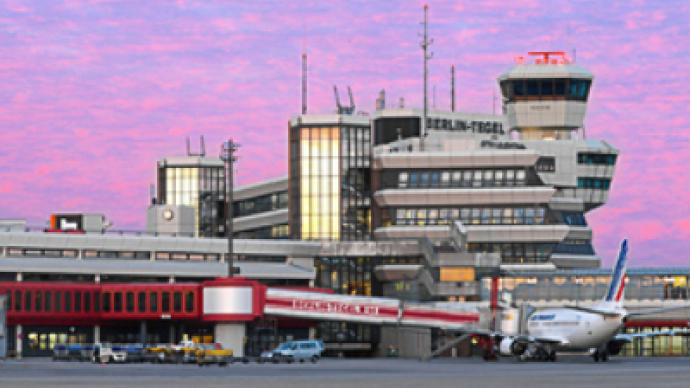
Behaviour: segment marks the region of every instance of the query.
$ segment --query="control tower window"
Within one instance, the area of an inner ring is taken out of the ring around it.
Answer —
[[[501,90],[505,99],[508,101],[539,100],[544,99],[549,100],[562,99],[582,101],[587,100],[589,89],[591,85],[591,80],[583,79],[545,78],[543,79],[525,79],[507,80],[501,82]]]

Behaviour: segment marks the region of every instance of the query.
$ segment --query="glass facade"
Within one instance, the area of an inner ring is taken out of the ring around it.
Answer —
[[[468,243],[467,248],[468,252],[477,253],[499,253],[501,257],[501,264],[508,264],[541,263],[547,262],[554,248],[555,244],[551,243],[510,243],[492,242],[490,243]]]
[[[246,199],[246,200],[235,201],[233,204],[233,217],[241,217],[263,212],[265,212],[288,208],[288,191],[282,191]]]
[[[306,127],[298,126],[290,128],[290,229],[293,238],[308,240],[363,240],[370,237],[369,182],[370,127],[348,126],[344,124],[337,125],[312,126]]]
[[[540,225],[545,223],[546,207],[519,207],[491,207],[435,208],[391,208],[384,211],[383,225],[387,226],[392,224],[399,225],[447,225],[454,221],[459,220],[468,225],[523,225]]]
[[[286,224],[281,224],[279,225],[273,225],[237,232],[235,232],[235,237],[241,239],[290,239],[289,226]]]
[[[418,264],[420,259],[412,257],[381,258],[369,257],[347,258],[343,257],[321,257],[315,260],[316,275],[315,282],[315,287],[331,289],[338,294],[371,296],[376,295],[381,295],[381,286],[373,274],[376,265],[385,264]],[[318,326],[318,333],[317,337],[326,342],[372,343],[377,341],[378,327],[362,324],[356,324],[344,322],[320,322]]]
[[[528,184],[535,184],[540,182],[529,182],[527,178],[527,171],[523,168],[503,168],[499,169],[465,169],[443,170],[421,170],[399,171],[385,171],[382,175],[382,184],[383,188],[467,188],[490,187],[517,186],[524,186]]]
[[[223,165],[186,164],[182,165],[169,165],[165,161],[159,162],[158,171],[158,204],[191,206],[195,212],[195,226],[198,236],[205,237],[221,237],[225,235],[225,174]]]
[[[592,189],[609,190],[611,180],[607,178],[601,178],[581,177],[577,177],[577,187],[579,188]]]

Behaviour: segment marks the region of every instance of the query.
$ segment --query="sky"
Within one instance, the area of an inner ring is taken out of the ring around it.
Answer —
[[[115,229],[142,230],[158,158],[185,154],[185,137],[191,137],[194,149],[199,136],[205,136],[208,154],[219,154],[221,141],[230,137],[241,144],[235,180],[241,185],[287,175],[287,123],[300,109],[300,55],[305,49],[309,57],[309,112],[329,112],[335,109],[331,85],[352,86],[358,110],[373,111],[378,90],[385,89],[390,103],[403,96],[408,106],[422,106],[422,54],[418,44],[423,2],[419,1],[33,1],[0,1],[0,218],[26,218],[30,225],[44,226],[50,213],[58,211],[102,212],[112,220]],[[449,67],[457,65],[458,110],[491,113],[498,75],[513,65],[515,57],[536,50],[575,50],[577,63],[595,73],[586,120],[586,136],[607,141],[621,151],[608,203],[586,216],[594,231],[594,244],[605,265],[612,263],[621,237],[630,238],[631,266],[690,265],[690,137],[690,87],[690,1],[636,1],[473,0],[467,1],[429,1],[430,34],[433,38],[430,80],[438,109],[449,107]]]

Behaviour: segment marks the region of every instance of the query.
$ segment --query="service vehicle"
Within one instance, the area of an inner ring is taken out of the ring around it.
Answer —
[[[268,362],[278,363],[283,362],[291,363],[296,361],[303,362],[308,360],[314,363],[318,362],[324,349],[323,341],[317,340],[297,340],[295,341],[289,341],[281,344],[273,350],[263,352],[257,360],[259,363]]]
[[[233,355],[233,351],[230,349],[224,349],[220,343],[213,343],[211,344],[197,344],[196,347],[195,358],[198,365],[201,366],[213,364],[217,364],[220,366],[225,366],[229,363],[234,362]]]

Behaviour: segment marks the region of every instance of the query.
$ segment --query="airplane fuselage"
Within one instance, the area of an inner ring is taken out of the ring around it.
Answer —
[[[578,351],[601,347],[614,337],[623,324],[623,314],[616,316],[610,316],[582,311],[568,308],[549,308],[536,310],[529,318],[527,324],[527,333],[536,338],[559,338],[563,340],[563,344],[554,346],[555,350],[566,351]]]

